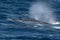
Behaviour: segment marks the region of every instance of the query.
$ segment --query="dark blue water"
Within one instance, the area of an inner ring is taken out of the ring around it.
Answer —
[[[18,19],[22,18],[25,19],[29,19],[29,7],[32,5],[30,4],[36,0],[0,0],[0,40],[60,40],[60,30],[51,28],[49,27],[43,27],[43,29],[39,29],[42,27],[34,28],[33,26],[35,25],[26,24],[21,22],[20,24],[20,22],[12,21],[7,20],[7,18],[20,18]],[[58,0],[46,0],[46,2],[48,2],[51,6],[52,4],[52,8],[53,8],[55,12],[54,12],[56,16],[56,20],[59,21],[60,21],[60,1]]]

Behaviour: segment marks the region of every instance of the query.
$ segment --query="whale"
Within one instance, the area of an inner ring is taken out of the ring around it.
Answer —
[[[49,23],[37,20],[33,19],[21,19],[13,18],[9,18],[6,20],[13,21],[26,23],[28,24],[28,23],[32,24],[30,23],[36,23],[41,24],[47,26],[60,26],[60,22]]]

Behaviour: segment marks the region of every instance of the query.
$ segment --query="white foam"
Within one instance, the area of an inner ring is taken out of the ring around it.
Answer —
[[[50,24],[56,25],[60,24],[60,22],[51,22]]]
[[[59,27],[55,26],[52,28],[59,29],[60,29],[60,25]]]
[[[35,25],[40,26],[45,26],[42,24],[38,24],[38,23]]]
[[[14,21],[12,19],[8,18],[7,19],[7,20],[12,21]]]

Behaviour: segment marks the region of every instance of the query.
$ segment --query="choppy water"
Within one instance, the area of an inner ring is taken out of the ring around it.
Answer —
[[[7,20],[7,18],[17,18],[21,19],[19,18],[24,19],[29,19],[29,7],[32,5],[30,4],[36,0],[0,0],[0,40],[60,40],[60,29],[56,29],[49,26],[42,26],[44,27],[40,26],[36,27],[36,25],[32,24],[28,24],[20,22],[12,21]],[[56,20],[59,21],[60,21],[60,13],[59,15],[60,11],[60,1],[58,0],[48,0],[50,1],[45,0],[51,5],[52,5],[52,7],[54,10],[54,12],[56,16]]]

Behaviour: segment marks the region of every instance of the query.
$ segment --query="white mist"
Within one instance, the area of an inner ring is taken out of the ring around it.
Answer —
[[[53,14],[54,10],[53,12],[52,8],[49,7],[49,4],[42,2],[38,3],[40,2],[35,2],[37,3],[33,3],[30,8],[29,13],[30,14],[30,18],[32,18],[36,20],[42,21],[50,23],[55,23],[55,19]]]

